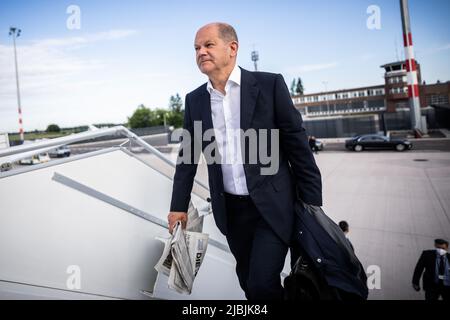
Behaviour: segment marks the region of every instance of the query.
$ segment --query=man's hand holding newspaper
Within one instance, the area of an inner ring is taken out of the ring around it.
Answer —
[[[206,234],[202,233],[203,221],[203,216],[198,216],[198,210],[190,203],[188,212],[184,217],[182,214],[176,217],[180,219],[172,220],[169,213],[169,229],[172,235],[165,242],[165,247],[162,256],[154,268],[159,272],[169,277],[168,283],[168,287],[180,293],[191,294],[194,279],[199,269],[205,255],[209,236]],[[187,231],[183,230],[185,225]],[[176,218],[172,215],[172,219]],[[171,226],[171,222],[175,223]]]

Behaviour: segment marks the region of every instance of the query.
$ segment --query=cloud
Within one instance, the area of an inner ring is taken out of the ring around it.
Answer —
[[[330,69],[337,67],[339,64],[336,62],[331,62],[333,63],[313,64],[303,65],[298,67],[294,67],[287,70],[288,72],[293,73],[305,73],[314,71],[318,71]]]
[[[111,63],[107,58],[95,58],[88,55],[88,51],[83,51],[83,47],[97,47],[101,42],[121,40],[136,34],[136,30],[111,30],[109,31],[89,34],[78,37],[52,38],[30,41],[18,41],[17,48],[20,89],[24,114],[28,128],[43,125],[49,117],[58,117],[59,119],[74,118],[70,113],[69,108],[79,111],[81,107],[90,103],[90,98],[94,96],[105,87],[105,83],[113,81],[108,75],[112,72]],[[16,129],[17,115],[16,79],[15,74],[13,45],[0,45],[0,131]],[[97,105],[106,101],[107,95],[103,93],[102,100],[96,101]]]
[[[363,55],[360,58],[362,62],[367,62],[375,58],[376,56],[375,54],[371,53],[367,53]]]
[[[55,92],[64,83],[73,81],[75,77],[96,70],[104,68],[105,64],[101,61],[93,59],[85,59],[74,56],[59,50],[45,49],[31,45],[18,47],[18,64],[21,93],[30,97],[41,94]],[[12,48],[0,45],[0,68],[3,72],[0,75],[0,99],[16,95],[15,78],[14,57]]]
[[[111,30],[106,32],[101,32],[83,36],[76,37],[60,38],[53,38],[33,41],[36,46],[52,47],[57,47],[78,46],[84,44],[99,42],[99,41],[116,40],[128,37],[133,35],[138,32],[135,30]]]
[[[422,55],[429,55],[444,51],[449,50],[450,48],[450,43],[446,43],[448,44],[439,47],[433,48],[426,50],[423,51]]]
[[[106,68],[106,62],[96,59],[90,59],[82,58],[72,52],[72,48],[78,48],[82,45],[94,44],[101,41],[108,41],[122,39],[135,34],[136,30],[111,30],[106,32],[101,32],[78,37],[57,38],[37,40],[30,42],[32,44],[18,45],[17,50],[18,54],[19,76],[21,86],[21,90],[23,94],[31,95],[50,92],[54,91],[66,82],[73,82],[76,76],[85,75],[85,78],[89,78],[89,72]],[[14,60],[14,54],[12,46],[0,45],[0,78],[0,98],[12,97],[16,95]]]

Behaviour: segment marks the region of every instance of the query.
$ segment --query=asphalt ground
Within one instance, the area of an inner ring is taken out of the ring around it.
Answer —
[[[363,152],[359,153],[347,151],[321,152],[314,157],[322,173],[324,210],[336,223],[345,219],[350,225],[349,238],[354,246],[356,253],[366,270],[369,280],[369,299],[377,300],[381,299],[424,300],[424,291],[418,292],[413,290],[411,283],[414,268],[423,250],[433,249],[435,237],[450,240],[450,152],[412,150],[404,152],[388,151]],[[207,184],[207,172],[205,163],[200,162],[196,178]],[[176,159],[176,153],[171,153],[169,158]]]
[[[446,138],[442,138],[440,139],[418,139],[410,140],[413,145],[412,152],[421,151],[433,151],[446,152],[450,152],[450,139]],[[348,151],[345,147],[345,142],[324,142],[324,151]],[[375,151],[376,153],[380,151]],[[371,151],[369,152],[375,152]]]
[[[349,238],[369,277],[370,292],[369,299],[424,299],[424,292],[414,292],[411,285],[413,271],[422,250],[432,249],[434,238],[444,238],[450,240],[450,152],[450,139],[444,139],[413,141],[414,149],[406,152],[387,151],[364,151],[359,153],[345,150],[342,143],[326,143],[324,151],[314,156],[321,171],[323,186],[324,211],[337,223],[341,220],[346,220],[350,226]],[[196,177],[207,184],[207,172],[205,163],[200,163]],[[166,148],[167,156],[175,160],[177,146],[161,144],[158,148]],[[114,143],[102,142],[95,145],[78,145],[79,148],[102,148],[118,144]],[[137,155],[149,159],[155,157],[149,154],[138,153]]]

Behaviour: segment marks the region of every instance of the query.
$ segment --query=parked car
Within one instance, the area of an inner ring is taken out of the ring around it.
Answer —
[[[13,168],[13,164],[10,162],[5,162],[0,164],[0,172],[8,171],[12,169]]]
[[[68,157],[70,156],[71,152],[71,150],[66,146],[61,146],[57,148],[52,150],[49,152],[49,156],[53,158]]]
[[[374,149],[391,149],[395,150],[400,151],[410,150],[412,147],[412,143],[405,139],[392,139],[388,137],[380,135],[361,135],[348,140],[345,143],[345,147],[350,150],[358,152],[365,150]]]
[[[322,151],[323,149],[323,142],[319,141],[321,140],[316,140],[315,143],[316,147],[318,151]]]
[[[19,163],[23,165],[32,165],[36,164],[43,163],[50,161],[50,158],[48,153],[40,153],[42,154],[35,155],[29,158],[27,158],[19,160]]]

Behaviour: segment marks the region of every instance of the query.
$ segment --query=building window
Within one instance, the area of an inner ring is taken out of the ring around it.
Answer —
[[[321,111],[320,106],[314,106],[312,107],[308,107],[308,112],[312,113],[316,113]]]
[[[397,87],[399,88],[391,88],[390,90],[390,94],[401,94],[403,92],[403,88]]]
[[[369,100],[367,103],[368,108],[383,108],[385,107],[385,103],[384,100]]]
[[[395,104],[396,109],[409,109],[409,102],[400,102],[398,103]]]
[[[447,95],[437,94],[433,94],[431,95],[427,95],[426,97],[427,105],[448,105],[449,103],[449,99]]]

